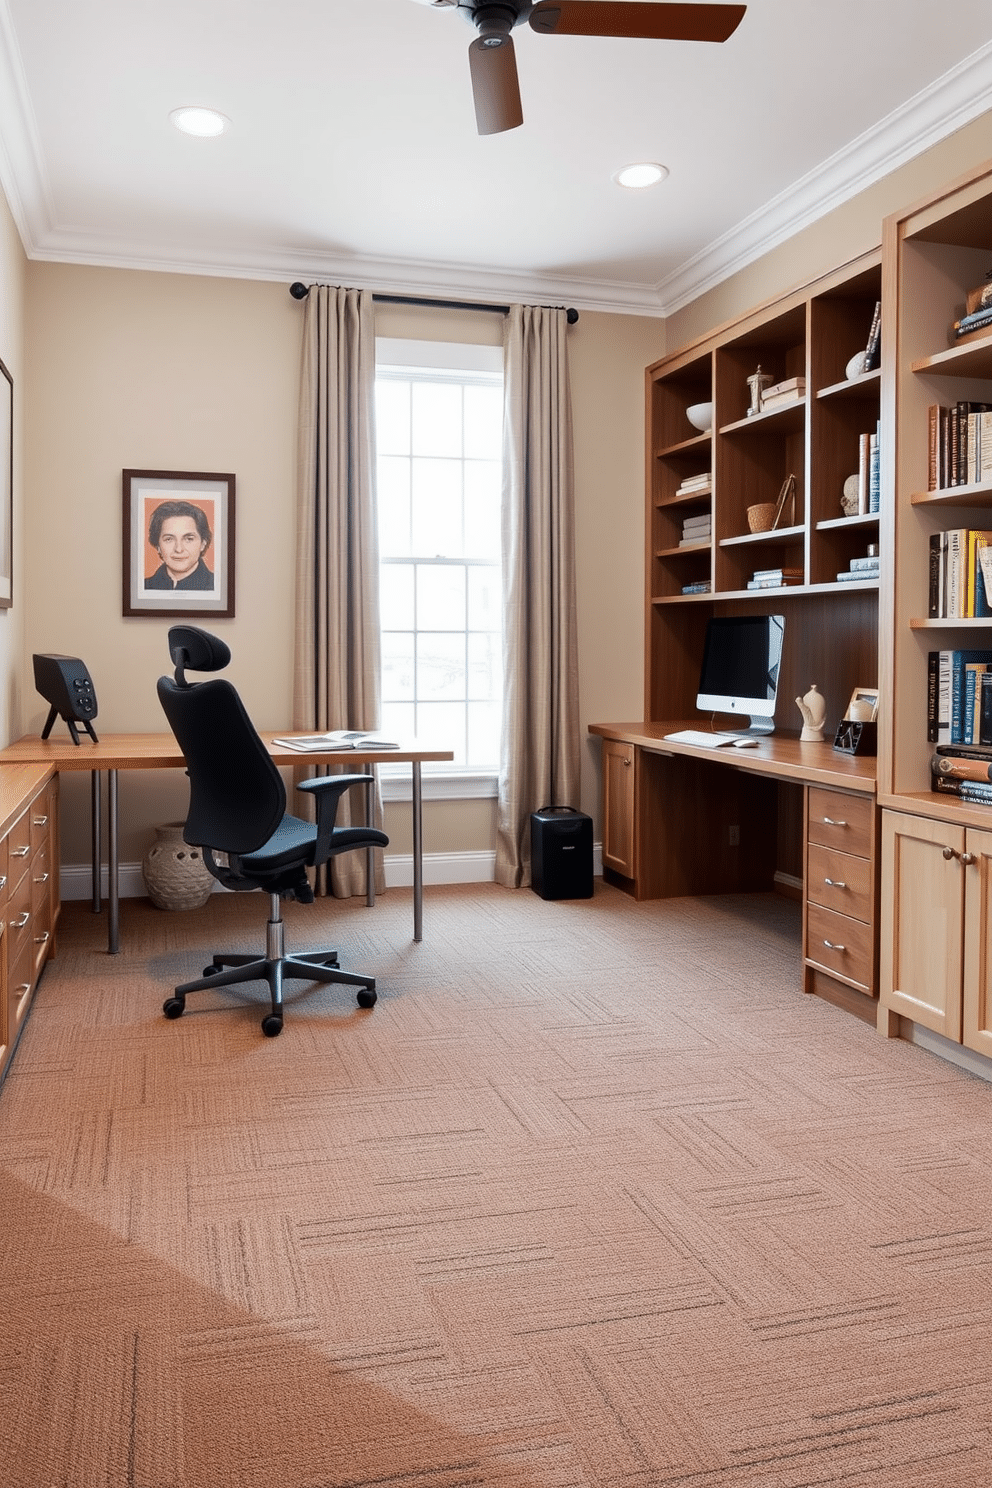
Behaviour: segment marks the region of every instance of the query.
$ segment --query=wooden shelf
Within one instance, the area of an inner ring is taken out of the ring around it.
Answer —
[[[860,514],[852,517],[831,518],[815,522],[815,531],[838,531],[869,528],[869,529],[877,527],[880,519],[880,512]]]
[[[702,452],[709,447],[711,440],[711,430],[658,450],[656,454],[656,459],[678,458],[687,455],[695,455]]]
[[[696,491],[673,495],[673,496],[660,498],[655,502],[656,508],[661,509],[693,502],[708,501],[712,498],[712,486]]]
[[[992,483],[978,483],[976,484],[942,488],[925,492],[914,492],[911,496],[911,504],[915,506],[960,504],[964,502],[970,505],[982,506],[992,504]]]
[[[656,558],[669,557],[680,557],[698,554],[703,551],[709,552],[711,545],[709,538],[690,544],[682,544],[657,550],[654,555]]]
[[[745,418],[734,421],[721,427],[718,432],[724,436],[760,428],[768,431],[770,425],[774,425],[783,432],[796,430],[802,427],[805,421],[807,401],[804,396],[792,402]]]
[[[920,374],[986,378],[992,376],[992,331],[986,337],[972,342],[965,343],[914,361],[909,365],[912,373]]]
[[[953,630],[966,631],[983,629],[987,630],[992,624],[992,617],[982,618],[971,617],[957,618],[910,618],[909,623],[909,629],[914,631],[933,630]]]
[[[721,539],[718,544],[722,548],[726,548],[760,544],[785,544],[793,542],[804,535],[805,529],[803,524],[757,533],[750,532]]]
[[[847,379],[818,390],[816,394],[817,399],[840,398],[849,399],[866,397],[878,392],[880,387],[881,369],[876,368],[853,379]]]

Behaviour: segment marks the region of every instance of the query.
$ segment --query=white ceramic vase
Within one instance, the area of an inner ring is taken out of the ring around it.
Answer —
[[[199,908],[206,904],[212,891],[214,880],[204,862],[199,848],[189,846],[183,839],[184,822],[163,824],[156,827],[156,838],[143,859],[143,875],[148,895],[156,907],[167,910],[187,910]]]

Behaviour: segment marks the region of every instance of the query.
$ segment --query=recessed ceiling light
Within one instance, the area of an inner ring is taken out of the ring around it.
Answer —
[[[614,180],[622,186],[632,189],[643,189],[654,185],[665,179],[669,174],[668,168],[658,163],[636,163],[624,167],[615,173]]]
[[[225,116],[214,110],[201,107],[182,107],[172,111],[169,116],[170,120],[179,131],[192,136],[204,138],[217,136],[225,132],[230,122]]]

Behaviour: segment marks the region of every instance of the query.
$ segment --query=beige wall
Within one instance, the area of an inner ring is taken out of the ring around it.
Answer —
[[[260,728],[285,726],[291,715],[294,577],[293,490],[301,307],[280,284],[34,263],[27,266],[27,376],[26,479],[31,498],[26,520],[27,576],[22,662],[25,697],[16,732],[40,730],[48,710],[30,683],[33,652],[59,651],[81,656],[93,675],[99,703],[97,733],[162,729],[153,682],[166,667],[166,620],[121,617],[121,469],[126,468],[235,472],[237,479],[237,617],[210,623],[233,648],[232,674]],[[642,696],[643,367],[664,351],[664,326],[659,320],[585,313],[570,333],[576,437],[576,486],[582,727],[591,719],[638,714]],[[122,861],[138,861],[151,839],[153,824],[185,815],[185,781],[177,771],[121,778]],[[493,802],[427,803],[424,842],[428,853],[487,851],[494,847]],[[379,309],[380,334],[500,342],[502,321],[494,316],[389,307]],[[88,855],[88,782],[84,777],[64,780],[63,863],[84,863]],[[409,810],[401,804],[386,808],[392,851],[410,852]],[[584,739],[583,806],[598,811],[598,755]]]
[[[0,742],[5,743],[22,731],[22,694],[21,659],[26,585],[24,555],[24,420],[25,398],[24,356],[24,308],[26,261],[12,217],[0,192],[0,358],[12,376],[14,384],[13,497],[13,605],[0,612]]]

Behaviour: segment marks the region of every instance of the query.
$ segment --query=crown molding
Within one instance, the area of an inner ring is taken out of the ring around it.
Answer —
[[[664,317],[670,316],[712,288],[989,110],[989,97],[992,92],[992,43],[988,43],[936,80],[762,207],[705,247],[656,286]]]
[[[52,197],[43,163],[43,157],[20,52],[6,0],[0,0],[0,183],[26,253],[30,258],[31,245],[42,240],[51,229],[54,218]]]

